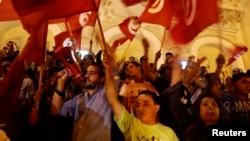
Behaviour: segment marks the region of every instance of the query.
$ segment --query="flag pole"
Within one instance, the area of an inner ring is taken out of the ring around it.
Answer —
[[[162,52],[164,40],[166,36],[166,29],[165,29],[161,43],[160,49]]]
[[[218,31],[217,29],[219,43],[219,50],[221,54],[222,54],[224,50],[223,51],[222,42],[222,26],[221,28],[220,23],[218,23]]]
[[[44,63],[40,65],[40,70],[38,84],[38,90],[39,92],[42,88],[43,80],[43,76],[46,69],[45,67],[46,67],[45,63]],[[35,106],[36,110],[39,110],[40,105],[40,101],[36,101],[38,102],[35,102]],[[45,58],[44,59],[46,63],[46,54],[47,50],[47,46],[46,44],[45,54]]]
[[[68,20],[66,22],[67,28],[69,32],[71,38],[73,38],[73,36],[72,32],[71,27]]]
[[[98,26],[100,33],[101,38],[99,39],[101,48],[103,49],[101,50],[106,50],[109,55],[112,56],[112,55],[111,51],[109,47],[107,47],[106,41],[104,35],[104,34],[101,23],[100,19],[96,5],[95,1],[93,0],[92,0],[94,7],[95,10],[97,14],[96,15]],[[112,61],[114,61],[113,59]]]
[[[100,33],[101,37],[102,47],[104,47],[104,49],[108,48],[106,46],[105,39],[102,27],[98,13],[96,17],[97,17],[97,20],[98,26]]]
[[[94,7],[94,9],[96,13],[96,18],[98,25],[99,30],[100,32],[101,38],[101,42],[103,42],[103,45],[100,46],[105,48],[103,49],[106,49],[105,37],[104,36],[102,27],[99,16],[97,7],[95,1],[96,0],[92,0],[92,3]]]
[[[67,28],[70,35],[70,38],[73,43],[72,49],[73,49],[74,56],[75,56],[77,61],[80,63],[81,61],[81,57],[80,59],[79,55],[76,54],[76,48],[75,50],[76,41],[73,37],[73,33],[72,32],[71,27],[68,20],[67,19],[66,24]]]

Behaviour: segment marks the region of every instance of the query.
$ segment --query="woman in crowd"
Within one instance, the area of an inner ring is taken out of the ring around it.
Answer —
[[[204,92],[200,95],[198,97],[193,104],[189,107],[186,103],[191,99],[185,99],[182,92],[181,71],[181,66],[177,57],[176,56],[171,65],[172,67],[172,76],[171,81],[170,88],[166,89],[162,96],[162,102],[166,103],[171,113],[170,114],[173,123],[174,123],[175,127],[173,128],[182,140],[187,141],[200,141],[207,140],[211,132],[209,129],[212,126],[220,127],[222,125],[227,125],[229,122],[226,110],[220,100],[215,96],[213,92],[207,90],[204,94]]]

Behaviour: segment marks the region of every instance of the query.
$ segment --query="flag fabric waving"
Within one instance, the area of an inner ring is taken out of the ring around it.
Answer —
[[[7,73],[5,77],[0,84],[0,96],[1,100],[0,105],[1,106],[0,111],[1,114],[0,123],[7,119],[7,112],[4,107],[13,105],[17,101],[19,97],[23,79],[24,78],[25,70],[24,64],[25,60],[28,60],[42,65],[45,61],[45,57],[46,43],[48,23],[48,19],[55,19],[72,16],[73,15],[92,10],[96,10],[99,5],[95,5],[94,0],[76,0],[72,1],[64,0],[12,0],[11,2],[23,25],[23,27],[30,35],[29,39],[23,49],[12,64],[10,69]]]
[[[2,0],[2,2],[0,4],[0,14],[1,12],[0,17],[0,21],[6,21],[17,20],[19,19],[18,15],[12,5],[11,0]]]
[[[170,2],[172,1],[168,0],[150,0],[147,5],[144,11],[140,17],[139,16],[138,21],[147,23],[156,24],[160,25],[166,28],[167,29],[169,29],[171,25],[172,21],[172,7]]]
[[[80,50],[81,42],[81,30],[86,26],[92,26],[94,27],[96,19],[96,12],[88,11],[90,12],[87,12],[76,15],[66,18],[66,23],[67,31],[71,31],[73,35],[72,35],[75,40],[76,40],[74,48],[76,50]],[[62,33],[65,34],[67,33]],[[68,37],[70,37],[69,35]]]
[[[55,37],[55,44],[56,42],[55,46],[61,46],[63,42],[65,39],[71,37],[69,38],[75,39],[75,46],[74,44],[75,48],[73,49],[78,50],[80,49],[81,39],[81,30],[82,29],[78,30],[72,32],[72,37],[68,31],[66,31],[61,33],[56,36]]]
[[[39,63],[43,63],[45,60],[45,48],[47,33],[47,20],[45,20],[47,14],[50,8],[50,6],[45,2],[49,2],[48,0],[40,1],[27,1],[12,0],[13,6],[18,14],[21,21],[25,30],[26,30],[31,34],[26,44],[23,49],[20,53],[15,59],[11,66],[6,75],[0,84],[0,91],[1,101],[0,103],[5,105],[0,105],[1,107],[5,107],[4,109],[0,108],[1,115],[0,122],[8,122],[8,110],[17,102],[20,95],[22,84],[25,74],[25,68],[24,64],[25,60],[33,61]]]
[[[126,42],[128,39],[127,37],[122,37],[118,39],[113,42],[111,46],[111,49],[114,50],[120,45]]]
[[[71,16],[67,18],[66,19],[66,25],[68,21],[68,23],[70,27],[70,29],[66,29],[69,31],[70,30],[74,31],[79,30],[86,26],[93,26],[95,25],[96,17],[96,12],[88,11],[90,12],[87,12]],[[66,27],[68,27],[67,25]]]
[[[46,43],[48,19],[56,19],[64,17],[68,17],[84,12],[97,9],[96,8],[96,6],[99,6],[99,0],[94,1],[92,0],[76,0],[72,1],[60,0],[46,0],[40,1],[28,0],[22,1],[16,0],[12,0],[13,5],[16,11],[19,15],[21,21],[23,25],[24,29],[30,33],[30,36],[28,41],[24,48],[29,52],[24,53],[22,54],[22,58],[28,60],[39,63],[40,64],[44,62],[45,57]]]
[[[58,19],[54,20],[50,20],[50,23],[58,23],[62,22],[65,23],[65,24],[67,31],[61,33],[56,36],[55,39],[56,44],[61,42],[57,39],[59,38],[63,38],[63,40],[67,38],[68,37],[70,37],[75,39],[76,43],[74,47],[75,50],[80,50],[81,40],[81,30],[86,26],[93,26],[95,25],[96,17],[96,12],[92,11],[88,11],[90,12],[86,12],[79,14],[75,15],[65,18]],[[71,36],[70,32],[72,33],[72,37]]]
[[[55,23],[64,22],[66,26],[66,28],[68,32],[63,32],[56,36],[64,37],[63,38],[65,39],[67,35],[67,37],[74,36],[70,38],[74,38],[76,41],[76,43],[74,47],[74,50],[80,50],[81,38],[81,31],[83,27],[88,26],[94,26],[96,21],[97,11],[99,7],[100,3],[100,0],[85,0],[83,1],[81,0],[83,3],[91,5],[88,8],[88,5],[84,5],[85,7],[86,8],[82,8],[83,12],[78,14],[75,14],[71,16],[63,17],[65,18],[53,19],[48,22],[51,23]],[[59,42],[58,41],[58,37],[55,37],[55,42]],[[71,31],[72,35],[70,33]],[[59,43],[55,43],[57,44]],[[90,11],[91,10],[93,11]],[[86,11],[88,12],[85,12]]]
[[[176,1],[172,1],[173,9],[173,11],[178,21],[176,25],[171,29],[170,30],[170,34],[173,39],[176,43],[187,43],[189,42],[197,36],[202,30],[210,25],[219,21],[219,16],[218,11],[217,0],[174,0]]]
[[[23,27],[30,35],[30,36],[23,50],[21,51],[23,52],[21,57],[25,60],[29,60],[37,63],[40,64],[44,63],[45,59],[46,42],[47,34],[47,27],[48,29],[47,22],[47,15],[49,12],[52,0],[46,0],[37,2],[39,1],[34,2],[31,0],[20,1],[18,0],[12,0],[13,5],[20,17],[20,19],[23,25]]]
[[[228,62],[226,66],[230,65],[231,64],[235,61],[246,52],[247,52],[248,48],[246,46],[238,45],[233,46],[236,47],[234,49],[229,51],[230,57],[228,60]]]
[[[80,27],[89,26],[94,26],[96,19],[96,12],[94,11],[90,11],[86,12],[79,14],[74,15],[69,17],[56,19],[51,19],[49,20],[49,24],[56,24],[65,22],[69,22],[69,23],[72,28],[72,30],[82,28]]]
[[[130,17],[129,17],[123,21],[123,22],[119,24],[119,27],[121,31],[127,38],[131,40],[133,39],[135,34],[139,28],[140,27],[140,23],[138,22],[138,18],[134,16]]]
[[[129,17],[124,20],[124,21],[119,24],[119,28],[121,32],[122,32],[124,36],[121,38],[116,40],[111,47],[111,48],[115,49],[118,45],[123,43],[128,40],[132,40],[134,37],[136,33],[140,26],[140,22],[139,24],[138,19],[136,16],[131,16],[133,17]]]
[[[65,0],[54,0],[53,5],[50,12],[48,16],[48,19],[54,19],[68,17],[84,12],[91,11],[96,11],[96,8],[99,7],[100,0],[71,0],[73,1]]]

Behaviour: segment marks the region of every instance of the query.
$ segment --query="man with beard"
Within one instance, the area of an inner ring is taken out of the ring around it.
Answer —
[[[83,85],[82,93],[76,96],[72,99],[65,102],[64,101],[65,84],[68,78],[68,75],[66,70],[59,72],[60,76],[57,81],[58,83],[55,91],[53,95],[51,107],[51,115],[58,115],[65,117],[74,117],[74,125],[72,135],[72,141],[111,141],[111,123],[112,125],[111,109],[106,99],[105,89],[104,84],[105,77],[103,68],[101,64],[94,64],[89,65],[86,71],[85,78]]]

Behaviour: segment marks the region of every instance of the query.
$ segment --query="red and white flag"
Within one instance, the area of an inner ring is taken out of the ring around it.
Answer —
[[[0,121],[1,123],[8,118],[6,109],[17,101],[20,94],[21,87],[25,72],[24,61],[27,60],[41,64],[45,63],[45,57],[46,43],[48,23],[48,19],[55,19],[72,16],[84,12],[91,11],[95,11],[99,5],[95,5],[94,0],[73,0],[75,1],[63,0],[12,0],[12,4],[22,23],[24,28],[30,35],[29,39],[23,49],[12,64],[10,69],[7,73],[5,77],[0,84],[0,107],[6,107],[4,108],[0,108],[0,114],[1,112]]]
[[[93,26],[95,25],[96,17],[96,12],[92,11],[88,11],[90,12],[86,12],[79,14],[75,15],[65,18],[58,19],[54,20],[50,20],[50,23],[65,23],[65,28],[66,26],[67,31],[63,32],[58,35],[56,35],[64,38],[63,40],[69,37],[74,38],[76,42],[75,43],[74,49],[76,50],[80,50],[81,40],[81,34],[82,28],[84,28],[86,26]],[[59,41],[56,39],[59,37],[55,37],[55,41],[57,45]],[[72,37],[71,36],[70,32],[72,33]]]
[[[191,41],[193,39],[204,29],[210,25],[219,21],[219,15],[217,3],[217,0],[176,0],[171,3],[172,7],[173,5],[174,14],[176,17],[178,21],[176,25],[171,29],[170,30],[170,34],[175,42],[178,43],[187,43]]]
[[[138,19],[139,22],[143,22],[153,24],[157,24],[162,26],[166,28],[167,29],[169,29],[171,25],[173,13],[172,15],[172,7],[170,2],[172,1],[168,0],[150,0],[147,5],[143,13],[142,14]]]
[[[92,11],[97,11],[99,6],[100,0],[65,0],[53,0],[54,2],[52,7],[48,16],[48,19],[55,19],[67,17],[85,12]]]
[[[235,61],[246,52],[247,52],[248,48],[246,46],[242,45],[235,45],[233,50],[228,50],[228,51],[230,55],[230,57],[229,58],[226,66],[227,66],[231,64]]]
[[[81,30],[82,29],[78,30],[72,32],[72,37],[69,32],[69,31],[62,32],[56,36],[55,37],[55,47],[60,46],[62,46],[63,41],[67,38],[71,38],[75,40],[74,50],[75,48],[75,50],[79,50],[80,49],[81,41]]]
[[[138,22],[138,18],[134,16],[130,17],[129,17],[123,21],[123,22],[119,24],[119,27],[121,31],[128,39],[132,40],[134,37],[136,33],[140,26],[140,23]]]
[[[93,26],[95,25],[96,17],[96,12],[92,11],[88,11],[90,12],[86,12],[72,16],[71,16],[67,18],[66,19],[65,24],[69,24],[70,27],[72,31],[75,31],[81,29],[86,26]],[[70,28],[67,26],[66,26],[66,27]],[[69,28],[68,30],[70,30]]]
[[[140,23],[138,22],[138,18],[134,16],[130,17],[129,17],[123,21],[123,22],[119,24],[119,28],[121,32],[122,32],[124,36],[123,37],[116,40],[111,47],[111,48],[115,48],[119,46],[118,45],[123,43],[128,40],[133,40],[134,37],[137,31],[140,27]]]

